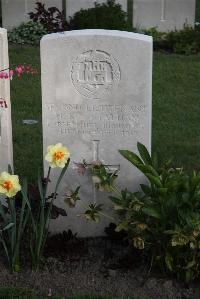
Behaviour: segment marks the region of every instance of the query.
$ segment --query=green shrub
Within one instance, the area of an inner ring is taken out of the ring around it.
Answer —
[[[86,9],[82,9],[78,12],[76,12],[72,18],[70,20],[70,27],[74,29],[100,29],[123,30],[127,30],[131,29],[128,25],[126,12],[123,11],[120,4],[116,4],[114,0],[107,0],[107,3],[104,3],[100,4],[95,2],[95,4],[94,8]]]
[[[153,265],[158,265],[163,272],[167,273],[171,273],[178,278],[187,282],[199,276],[200,240],[200,173],[195,172],[191,175],[186,174],[182,168],[172,168],[170,161],[159,167],[156,159],[152,159],[147,150],[142,144],[138,143],[138,149],[140,156],[133,153],[127,150],[121,150],[120,154],[129,161],[143,173],[148,180],[150,184],[141,184],[141,192],[132,193],[124,190],[115,197],[110,197],[114,204],[122,219],[117,228],[117,231],[124,230],[128,232],[130,242],[137,248],[142,250],[153,257],[151,261]]]
[[[158,31],[156,28],[157,27],[153,27],[147,30],[142,31],[142,33],[153,37],[153,44],[154,50],[167,50],[168,48],[167,38],[167,33]]]
[[[38,45],[42,36],[48,33],[41,23],[37,22],[30,21],[26,23],[23,23],[17,27],[11,30],[8,35],[9,42],[20,44],[37,45]]]
[[[200,27],[199,25],[194,28],[193,28],[186,26],[183,30],[171,32],[167,34],[167,39],[169,47],[174,53],[180,54],[184,54],[188,55],[195,54],[200,52]]]
[[[197,24],[194,28],[187,26],[184,27],[184,29],[177,31],[179,30],[172,31],[168,33],[160,32],[154,27],[148,30],[145,30],[142,32],[153,37],[154,45],[154,50],[163,50],[179,54],[183,54],[187,55],[196,54],[200,52],[200,25]]]

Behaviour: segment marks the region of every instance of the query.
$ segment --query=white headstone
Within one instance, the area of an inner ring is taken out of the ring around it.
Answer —
[[[0,79],[0,172],[8,170],[8,165],[9,163],[12,167],[13,161],[12,138],[12,129],[11,116],[10,93],[10,84],[9,79]],[[0,70],[8,69],[9,66],[8,53],[7,30],[0,28]]]
[[[133,23],[135,28],[142,29],[146,29],[154,27],[159,31],[167,32],[168,31],[172,31],[176,29],[179,30],[183,29],[185,25],[189,26],[194,27],[195,19],[196,0],[134,0],[133,11]]]
[[[67,146],[71,153],[71,165],[60,189],[56,204],[63,208],[67,208],[64,202],[64,195],[67,188],[74,189],[81,184],[80,201],[75,209],[69,209],[67,218],[60,217],[51,224],[53,232],[70,229],[74,232],[78,232],[78,236],[96,236],[103,235],[104,227],[112,220],[104,218],[100,224],[94,224],[76,216],[85,210],[88,203],[104,204],[106,214],[109,214],[112,206],[107,194],[94,190],[91,178],[88,174],[82,176],[76,172],[73,166],[73,162],[82,162],[84,158],[88,162],[99,160],[115,169],[120,165],[119,177],[117,183],[122,188],[126,187],[132,190],[137,190],[140,183],[144,180],[143,176],[118,153],[118,149],[128,149],[136,152],[137,140],[151,149],[151,103],[152,81],[152,39],[148,36],[125,32],[104,30],[82,30],[44,36],[41,42],[42,84],[43,128],[43,138],[44,154],[48,145],[60,142]],[[54,170],[53,183],[58,172]],[[48,164],[44,162],[45,174]]]

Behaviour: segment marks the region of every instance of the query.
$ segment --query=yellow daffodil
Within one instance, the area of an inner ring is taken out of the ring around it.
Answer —
[[[70,154],[67,148],[62,145],[61,143],[56,143],[58,144],[48,146],[47,151],[47,155],[46,153],[45,159],[48,163],[49,162],[50,167],[54,168],[57,167],[64,168],[65,164],[66,164],[68,159],[70,156]]]
[[[8,197],[12,197],[16,195],[19,190],[20,192],[21,188],[21,187],[19,183],[19,179],[17,175],[12,175],[6,172],[2,172],[0,175],[0,194],[2,194]]]

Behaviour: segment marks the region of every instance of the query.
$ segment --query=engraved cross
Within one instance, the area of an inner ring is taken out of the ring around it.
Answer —
[[[100,159],[99,156],[99,152],[100,146],[99,148],[100,140],[92,140],[93,146],[93,160],[91,164],[97,163],[102,161]],[[120,165],[118,164],[113,165],[111,164],[103,164],[105,167],[114,172],[115,171],[119,171],[120,169]],[[93,200],[95,204],[97,201],[97,193],[95,185],[93,185]]]
[[[163,21],[166,21],[166,0],[161,0],[161,19],[159,20]]]

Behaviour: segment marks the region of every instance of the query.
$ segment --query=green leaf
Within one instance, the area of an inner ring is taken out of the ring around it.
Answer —
[[[150,173],[155,176],[159,177],[159,175],[155,169],[150,165],[141,165],[138,167],[144,174],[149,173]]]
[[[142,184],[140,184],[142,190],[145,194],[146,195],[151,195],[152,191],[152,190],[149,186]]]
[[[10,164],[8,164],[8,173],[12,175],[13,173],[13,172],[12,168]]]
[[[56,184],[55,190],[55,194],[56,194],[60,183],[69,165],[70,161],[70,159],[68,159],[66,164],[64,168],[62,170],[60,175]]]
[[[144,164],[142,160],[138,157],[140,156],[138,156],[132,152],[128,150],[119,150],[119,153],[126,159],[130,162],[136,167],[138,168],[139,165],[143,165]]]
[[[5,226],[2,230],[3,231],[10,229],[12,226],[13,228],[14,223],[9,223],[9,224]]]
[[[142,211],[147,215],[155,218],[161,220],[162,218],[162,216],[159,211],[152,207],[145,207],[147,208],[142,208]]]
[[[79,186],[75,189],[74,194],[74,195],[78,195],[79,191],[81,187],[82,186]]]
[[[5,213],[4,208],[0,200],[0,214],[4,221],[5,223],[7,220],[7,218]]]
[[[38,169],[38,187],[40,195],[41,200],[43,201],[44,199],[44,195],[42,183],[42,177],[40,171],[40,169]]]
[[[168,188],[159,188],[158,191],[159,194],[162,195],[166,195],[168,191]]]
[[[149,179],[150,183],[155,185],[160,188],[162,187],[162,182],[161,184],[160,178],[156,177],[149,173],[146,173],[145,176]]]
[[[137,147],[141,157],[145,164],[152,165],[152,160],[150,155],[146,147],[142,144],[138,142],[137,145]]]
[[[179,235],[175,235],[172,237],[171,244],[173,247],[178,246],[182,246],[188,244],[189,240],[190,241],[189,237],[186,237],[188,236],[181,234],[177,234]]]
[[[167,266],[168,269],[172,272],[173,272],[173,258],[168,252],[165,257],[165,262]]]
[[[120,205],[122,204],[122,202],[121,198],[110,196],[109,195],[109,199],[114,203]]]
[[[197,261],[194,260],[189,262],[188,262],[187,266],[183,269],[188,269],[193,268],[196,264],[197,266]]]
[[[21,191],[23,200],[27,205],[29,209],[30,211],[31,209],[30,203],[29,201],[27,193],[28,195],[28,188],[27,179],[25,178],[24,177],[22,185],[22,189]]]
[[[116,232],[121,232],[119,231],[126,230],[127,229],[129,224],[127,223],[129,222],[125,221],[123,222],[122,222],[118,225],[117,226],[115,229]]]

